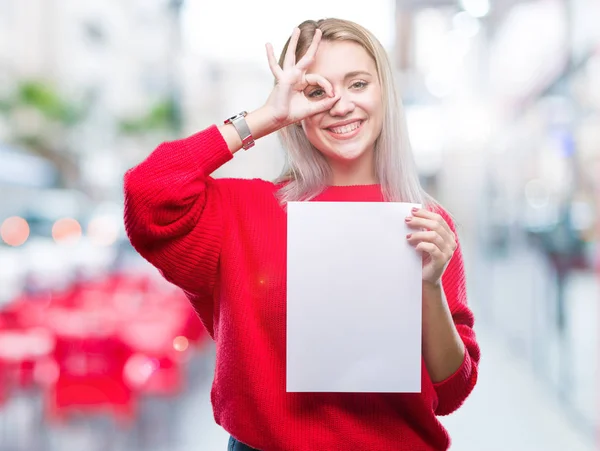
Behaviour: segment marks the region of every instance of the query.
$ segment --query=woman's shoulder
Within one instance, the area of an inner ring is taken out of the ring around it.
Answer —
[[[274,182],[258,178],[251,179],[229,178],[213,179],[218,191],[218,202],[222,210],[233,223],[237,223],[240,221],[247,226],[249,221],[256,220],[264,222],[268,216],[281,211],[281,205],[278,195],[279,186]]]
[[[232,198],[243,199],[255,198],[265,196],[271,197],[280,189],[280,185],[271,181],[259,178],[243,179],[245,178],[213,178],[212,182],[223,195]]]
[[[267,191],[271,191],[277,189],[277,185],[274,182],[260,178],[247,178],[219,177],[215,177],[211,179],[215,184],[225,189],[240,190]]]

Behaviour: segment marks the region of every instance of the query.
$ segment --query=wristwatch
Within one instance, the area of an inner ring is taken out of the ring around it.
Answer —
[[[239,135],[242,141],[242,146],[244,150],[247,150],[254,146],[255,143],[250,130],[247,123],[245,119],[247,112],[243,110],[242,112],[224,121],[224,124],[232,124],[235,128]]]

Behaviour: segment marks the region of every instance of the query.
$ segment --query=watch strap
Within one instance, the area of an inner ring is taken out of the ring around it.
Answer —
[[[225,124],[232,124],[235,128],[239,135],[242,142],[242,146],[244,150],[248,150],[249,148],[253,147],[255,143],[252,135],[248,125],[245,119],[247,112],[244,111],[224,121]]]

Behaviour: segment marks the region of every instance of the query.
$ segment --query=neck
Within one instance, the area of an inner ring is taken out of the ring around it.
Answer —
[[[366,158],[360,159],[356,161],[343,161],[337,160],[328,162],[331,168],[332,176],[331,185],[336,186],[365,185],[379,184],[379,181],[375,169],[373,158],[369,155],[365,155]]]

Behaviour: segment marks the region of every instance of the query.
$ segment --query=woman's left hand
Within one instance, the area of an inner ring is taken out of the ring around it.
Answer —
[[[413,216],[406,217],[406,224],[415,231],[407,235],[408,242],[415,247],[417,251],[423,255],[423,281],[433,285],[439,285],[444,271],[453,255],[457,247],[457,242],[455,234],[442,216],[425,209],[412,209]]]

